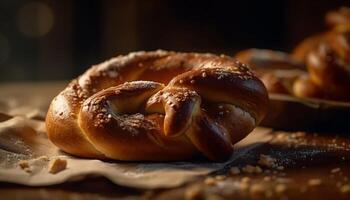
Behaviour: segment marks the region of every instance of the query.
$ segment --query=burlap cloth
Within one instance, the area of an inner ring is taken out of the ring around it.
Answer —
[[[232,156],[229,161],[222,163],[216,163],[205,161],[198,161],[149,163],[131,162],[105,161],[90,159],[85,159],[72,156],[66,154],[55,147],[48,139],[45,132],[45,125],[44,120],[46,111],[51,100],[67,83],[18,83],[16,84],[7,84],[0,85],[0,181],[15,183],[32,186],[37,186],[52,185],[74,180],[82,179],[89,176],[104,176],[116,184],[124,186],[142,188],[168,188],[178,186],[196,178],[222,169],[238,158],[245,155],[248,151],[271,139],[271,129],[257,128],[250,135],[235,146],[236,151]],[[49,173],[48,163],[58,157],[67,160],[67,168],[56,174]],[[27,161],[30,167],[30,171],[23,170],[18,163],[24,160]]]

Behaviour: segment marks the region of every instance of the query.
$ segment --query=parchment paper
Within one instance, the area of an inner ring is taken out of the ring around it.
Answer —
[[[199,176],[205,175],[221,169],[241,156],[245,155],[251,149],[271,139],[271,130],[264,128],[257,128],[250,135],[235,146],[236,151],[228,161],[223,163],[215,163],[207,161],[197,161],[175,162],[151,163],[105,161],[79,158],[66,154],[55,147],[47,138],[45,131],[44,117],[50,101],[60,88],[59,84],[47,84],[43,85],[39,84],[29,85],[31,86],[22,85],[21,87],[5,86],[0,87],[1,94],[0,101],[0,181],[33,186],[37,186],[52,185],[74,180],[82,179],[89,176],[103,176],[115,183],[119,185],[131,187],[152,189],[155,188],[166,188],[175,187],[185,183]],[[56,174],[52,174],[48,172],[48,163],[58,157],[66,159],[68,164],[66,169]],[[18,165],[21,160],[28,161],[30,168],[30,173],[24,170]],[[22,87],[23,90],[17,90]]]

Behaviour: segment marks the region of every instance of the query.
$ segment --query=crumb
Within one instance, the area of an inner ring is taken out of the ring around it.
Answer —
[[[57,158],[53,160],[49,163],[49,173],[54,174],[56,174],[66,169],[67,167],[67,161],[65,159]]]
[[[248,183],[251,181],[249,177],[243,177],[241,180],[241,182]]]
[[[29,168],[30,167],[28,161],[26,160],[21,160],[20,162],[19,160],[19,165],[21,168],[22,169]]]
[[[219,181],[222,180],[224,180],[226,177],[224,175],[219,175],[215,176],[215,179]]]
[[[248,173],[262,173],[262,169],[258,166],[246,165],[246,166],[242,168],[242,171]]]
[[[208,185],[212,185],[216,184],[216,180],[212,177],[208,177],[204,180],[204,184]]]
[[[299,132],[301,131],[295,133],[294,132],[293,137],[298,138],[305,137],[306,135],[306,133],[304,132]]]
[[[232,167],[230,170],[230,174],[231,174],[235,175],[240,173],[240,169],[237,167]]]
[[[260,155],[259,159],[258,164],[262,166],[268,167],[270,168],[275,166],[276,164],[276,159],[268,155],[260,154]]]
[[[28,173],[32,172],[31,171],[29,163],[27,160],[23,160],[19,161],[18,165],[19,165],[21,169]]]
[[[245,191],[249,188],[250,178],[248,177],[243,177],[240,182],[239,185],[239,187],[241,191]]]
[[[284,167],[282,166],[277,166],[277,168],[275,169],[282,171],[280,170],[284,170]]]
[[[322,184],[322,180],[320,179],[311,179],[308,181],[308,185],[311,186],[317,186]]]

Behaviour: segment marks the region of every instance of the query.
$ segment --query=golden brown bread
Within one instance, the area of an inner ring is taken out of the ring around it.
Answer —
[[[245,137],[262,119],[266,111],[268,102],[267,92],[262,82],[251,73],[247,66],[226,56],[218,56],[211,54],[181,53],[162,51],[139,52],[117,57],[93,67],[69,84],[52,102],[47,115],[46,122],[49,139],[62,150],[72,154],[84,157],[139,161],[144,160],[156,161],[161,160],[181,160],[190,158],[200,153],[212,160],[225,160],[231,156],[233,149],[233,144]]]

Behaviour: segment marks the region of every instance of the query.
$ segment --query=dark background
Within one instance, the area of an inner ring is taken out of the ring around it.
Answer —
[[[232,55],[239,50],[254,47],[290,51],[296,43],[306,36],[324,30],[324,15],[327,11],[343,5],[350,6],[350,0],[280,0],[268,1],[256,0],[229,1],[153,0],[89,0],[1,0],[0,5],[0,82],[19,81],[32,81],[72,79],[92,65],[119,54],[124,54],[130,51],[164,49],[168,50],[222,53]]]

